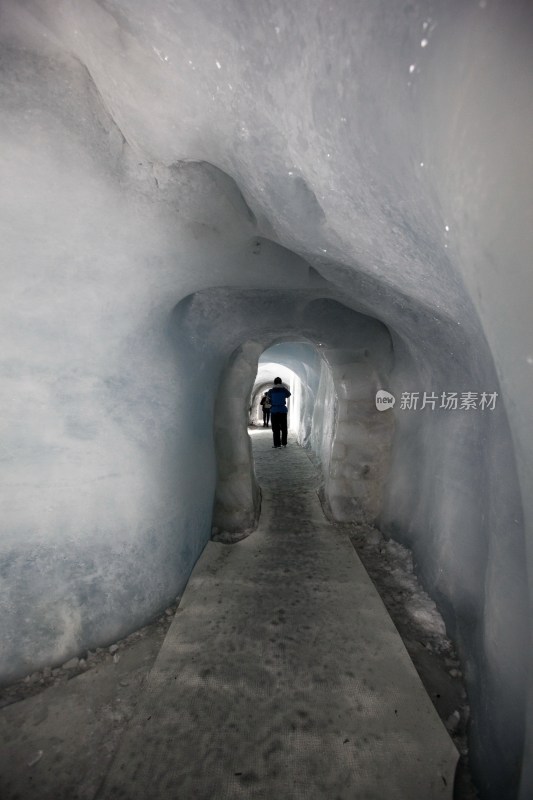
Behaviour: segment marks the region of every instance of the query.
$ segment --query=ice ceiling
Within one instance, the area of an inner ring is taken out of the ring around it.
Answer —
[[[273,344],[302,383],[301,437],[322,459],[325,499],[337,519],[369,519],[414,550],[418,570],[461,650],[473,714],[471,733],[474,768],[488,798],[531,798],[533,787],[530,623],[533,507],[532,344],[532,9],[528,0],[337,0],[250,0],[151,0],[4,0],[0,8],[1,71],[2,411],[2,679],[6,681],[127,633],[150,618],[181,590],[215,522],[234,530],[253,527],[259,502],[245,425],[260,354]],[[380,386],[394,393],[498,392],[495,410],[401,409],[380,413],[372,403]]]

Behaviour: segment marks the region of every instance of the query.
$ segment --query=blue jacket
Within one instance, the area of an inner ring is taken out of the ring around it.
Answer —
[[[272,404],[271,411],[272,414],[281,413],[287,413],[288,411],[285,400],[292,395],[283,385],[277,385],[270,389],[267,393],[270,398]]]

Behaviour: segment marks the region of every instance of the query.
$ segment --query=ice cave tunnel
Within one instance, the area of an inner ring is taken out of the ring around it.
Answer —
[[[322,467],[322,498],[335,521],[365,520],[412,550],[420,580],[437,603],[461,657],[471,708],[471,765],[484,799],[529,800],[533,795],[533,727],[531,633],[533,427],[530,408],[532,395],[533,15],[529,0],[337,0],[249,1],[3,0],[0,6],[1,65],[2,435],[1,641],[0,679],[5,685],[43,666],[60,664],[85,648],[108,644],[146,623],[182,591],[214,527],[235,533],[255,528],[260,501],[246,425],[250,404],[279,366],[296,387],[294,431]],[[374,401],[379,388],[396,397],[394,409],[379,412]],[[440,402],[452,394],[472,400],[457,408]]]

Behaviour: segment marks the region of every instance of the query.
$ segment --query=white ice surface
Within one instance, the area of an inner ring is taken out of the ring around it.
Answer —
[[[531,157],[532,4],[499,0],[484,4],[453,0],[404,4],[341,0],[333,10],[319,0],[259,4],[123,0],[3,1],[0,12],[2,126],[0,132],[1,342],[2,594],[0,675],[4,681],[117,638],[149,619],[181,590],[211,530],[218,471],[213,424],[221,382],[237,349],[255,341],[259,352],[280,341],[304,341],[325,352],[321,364],[313,356],[300,380],[315,391],[314,426],[307,409],[300,418],[324,467],[324,493],[336,519],[379,516],[380,525],[414,551],[425,585],[440,604],[463,657],[472,706],[473,762],[491,797],[528,800],[533,792],[533,759],[530,574],[533,570],[533,454],[531,342],[533,164]],[[498,407],[488,413],[395,412],[392,430],[371,411],[367,390],[378,386],[393,392],[498,391]],[[248,456],[238,433],[229,448],[237,460]],[[249,479],[247,501],[254,504],[254,484]],[[366,356],[365,337],[377,346]]]

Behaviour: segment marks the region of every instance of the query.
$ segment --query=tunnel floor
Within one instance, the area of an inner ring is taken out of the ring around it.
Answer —
[[[252,435],[257,472],[263,495],[260,525],[253,535],[233,546],[210,542],[196,566],[133,716],[97,798],[176,798],[183,800],[218,798],[362,798],[397,800],[451,798],[457,751],[433,708],[391,619],[346,536],[325,520],[316,491],[318,477],[305,452],[291,441],[287,450],[271,450],[271,431],[258,431]]]

